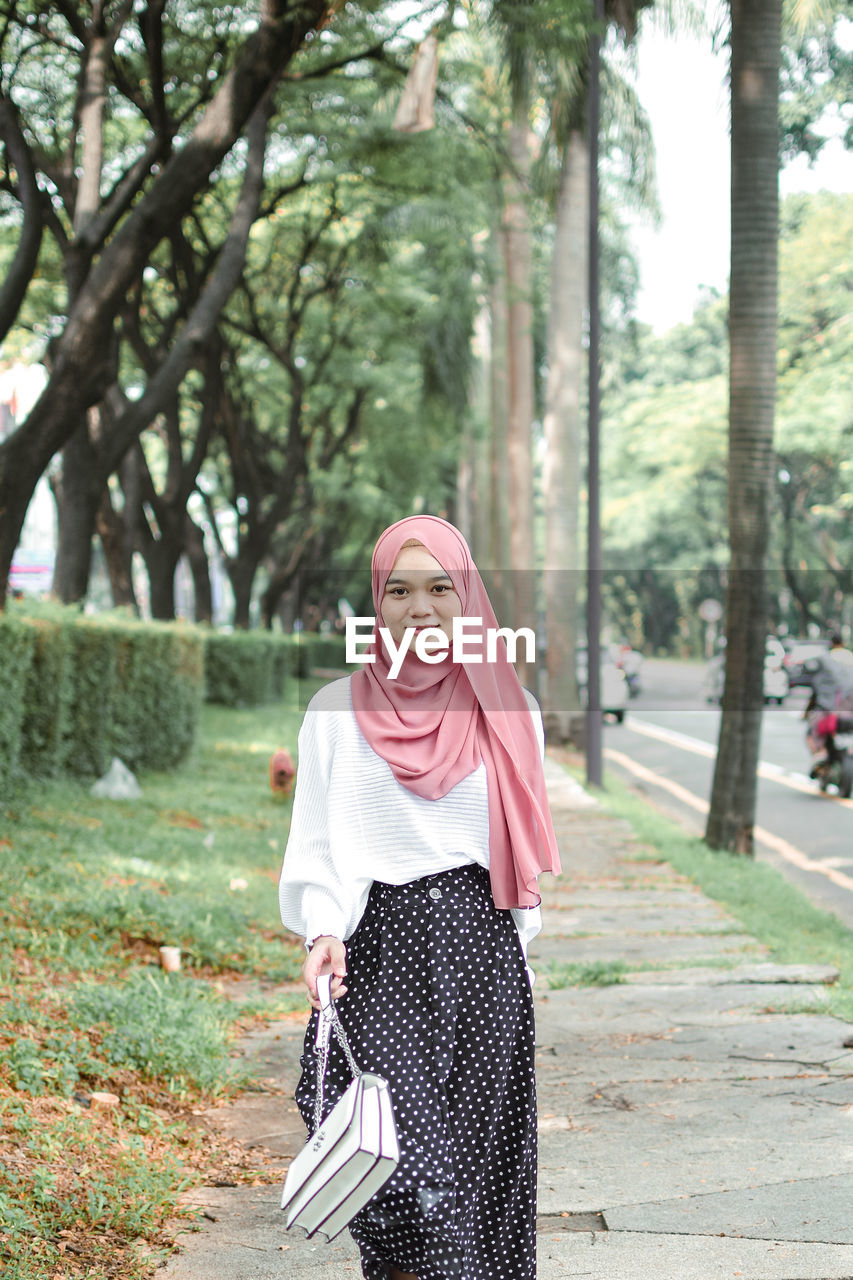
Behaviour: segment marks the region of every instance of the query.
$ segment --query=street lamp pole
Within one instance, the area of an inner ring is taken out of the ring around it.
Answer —
[[[589,77],[589,360],[587,489],[588,493],[587,606],[587,691],[586,766],[587,782],[600,788],[603,780],[602,758],[601,661],[601,579],[602,557],[600,516],[600,331],[599,284],[599,160],[601,43],[604,26],[604,0],[595,0],[595,23],[590,39]]]

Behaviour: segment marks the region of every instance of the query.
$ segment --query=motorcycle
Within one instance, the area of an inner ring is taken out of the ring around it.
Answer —
[[[838,662],[826,652],[805,657],[787,668],[789,685],[810,688],[811,696],[804,712],[804,718],[808,724],[806,740],[813,758],[810,776],[817,781],[822,792],[833,784],[842,798],[849,798],[853,790],[853,669]]]
[[[641,653],[631,648],[630,644],[623,644],[615,648],[615,655],[614,659],[617,667],[621,669],[624,675],[629,697],[633,698],[638,696],[641,691],[641,670],[643,662],[643,657]]]

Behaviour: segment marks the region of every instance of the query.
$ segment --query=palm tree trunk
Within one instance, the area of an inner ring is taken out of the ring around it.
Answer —
[[[510,524],[510,487],[508,443],[509,429],[509,395],[507,369],[508,359],[506,253],[504,228],[500,225],[495,227],[493,234],[494,248],[490,297],[491,335],[490,386],[491,414],[491,436],[490,479],[492,495],[490,541],[492,576],[489,586],[499,621],[504,625],[509,622],[511,611],[510,593],[511,581],[509,534]]]
[[[489,418],[489,383],[491,360],[491,325],[487,300],[482,296],[473,329],[474,359],[469,398],[469,411],[461,445],[458,481],[458,510],[461,522],[459,526],[468,540],[475,560],[482,568],[492,563],[490,539],[491,483],[489,461],[487,422]]]
[[[577,620],[577,588],[581,563],[578,545],[578,502],[580,486],[581,400],[583,357],[583,318],[587,287],[587,215],[589,175],[587,142],[581,131],[571,132],[563,153],[551,275],[551,300],[548,353],[548,375],[544,423],[545,453],[543,477],[546,522],[544,591],[545,599],[547,648],[547,693],[545,701],[545,730],[560,742],[569,738],[572,720],[579,712],[579,701],[575,667]]]
[[[767,556],[771,506],[776,363],[778,196],[778,88],[781,36],[781,0],[731,0],[732,34],[732,135],[729,456],[729,491],[730,569],[726,611],[726,675],[722,717],[706,839],[712,847],[752,854],[767,617]]]
[[[533,532],[532,427],[534,415],[534,377],[532,279],[532,240],[527,198],[530,166],[529,133],[526,110],[517,109],[510,129],[509,148],[512,170],[506,177],[507,196],[504,208],[505,247],[506,251],[509,419],[508,444],[510,539],[510,562],[512,574],[512,626],[535,628],[535,568]],[[522,683],[530,682],[534,673],[523,660],[516,665]]]

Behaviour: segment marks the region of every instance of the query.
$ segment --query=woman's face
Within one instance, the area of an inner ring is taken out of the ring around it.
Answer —
[[[403,548],[397,558],[385,586],[381,607],[382,620],[397,646],[401,643],[406,628],[438,628],[451,639],[453,619],[462,615],[462,605],[450,576],[424,546],[418,545]]]

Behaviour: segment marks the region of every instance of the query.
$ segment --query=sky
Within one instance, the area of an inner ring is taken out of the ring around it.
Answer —
[[[690,318],[704,284],[725,292],[728,279],[729,235],[729,197],[728,50],[714,54],[709,36],[665,35],[649,26],[641,31],[637,45],[637,92],[649,116],[655,141],[658,188],[663,218],[659,227],[637,226],[632,236],[640,265],[641,285],[637,308],[638,318],[659,332]],[[782,171],[779,188],[783,196],[798,191],[830,190],[853,193],[853,155],[846,153],[840,143],[828,143],[812,169],[802,157]]]

